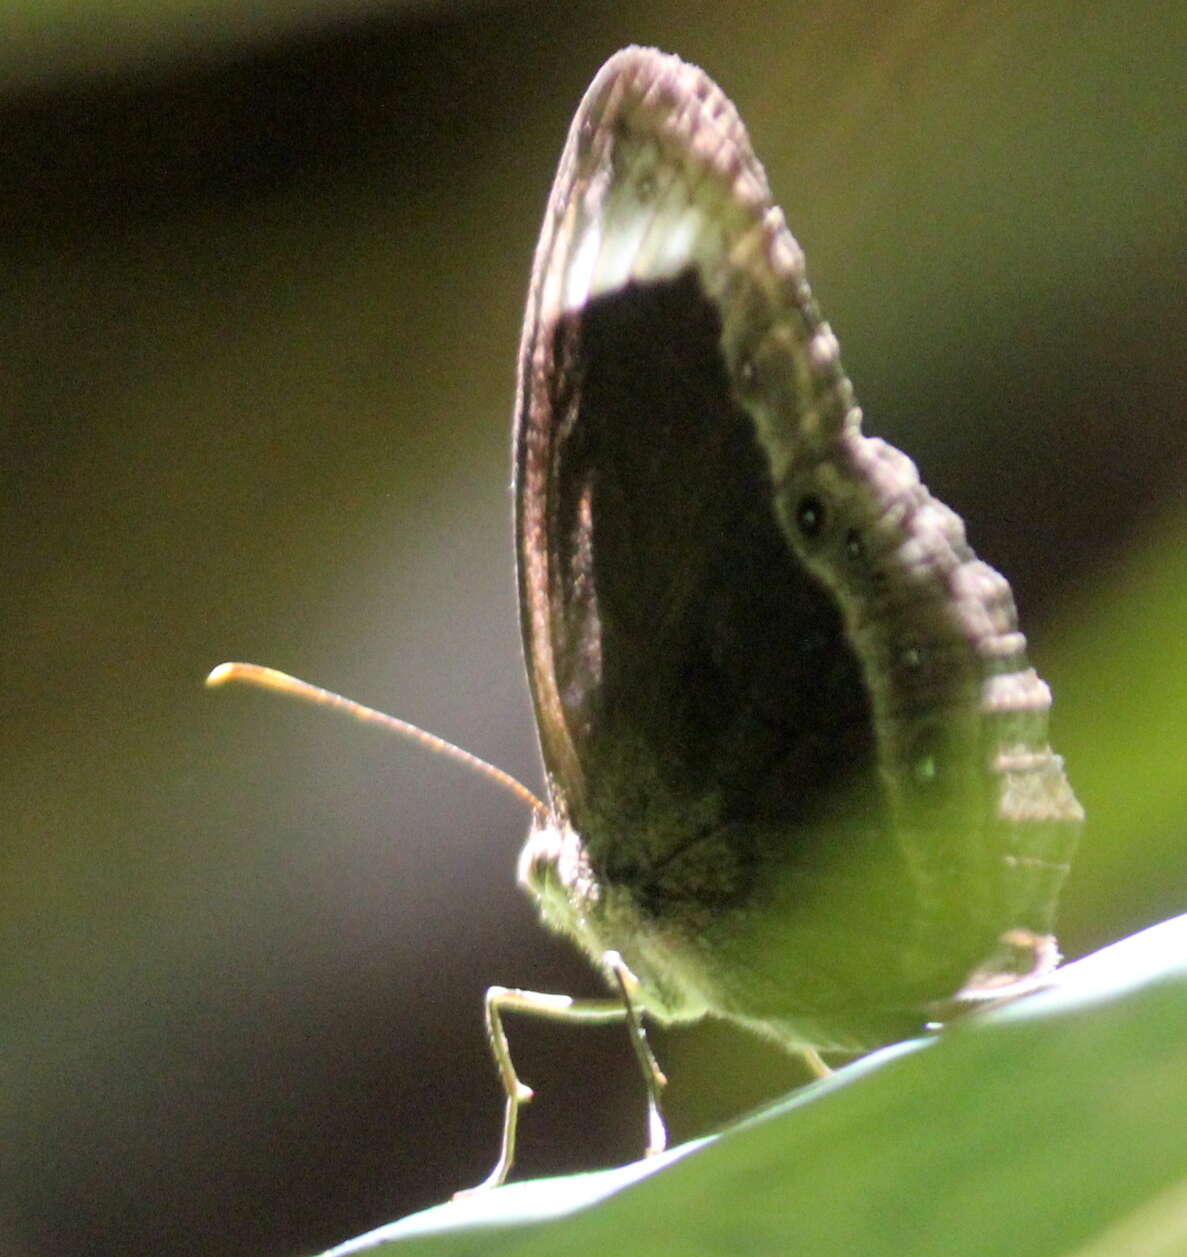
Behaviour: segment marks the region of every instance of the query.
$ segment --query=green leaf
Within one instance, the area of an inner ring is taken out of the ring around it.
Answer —
[[[431,1209],[333,1249],[326,1257],[354,1254],[637,1254],[905,1257],[1171,1257],[1187,1250],[1187,919],[1180,916],[1060,970],[1056,987],[956,1024],[937,1037],[877,1052],[710,1140],[677,1148],[662,1158],[596,1174],[521,1183]]]

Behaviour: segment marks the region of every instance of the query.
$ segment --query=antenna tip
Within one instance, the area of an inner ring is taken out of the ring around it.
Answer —
[[[207,688],[215,688],[235,679],[241,666],[232,662],[224,662],[212,669],[205,679],[204,684]]]

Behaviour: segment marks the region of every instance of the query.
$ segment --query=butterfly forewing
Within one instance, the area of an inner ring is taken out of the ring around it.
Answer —
[[[817,314],[802,262],[733,106],[700,70],[651,50],[626,49],[600,71],[574,120],[545,217],[525,319],[515,440],[516,514],[522,625],[551,803],[524,860],[547,919],[595,954],[615,947],[640,979],[646,1004],[661,1017],[720,1012],[794,1043],[857,1048],[915,1027],[976,970],[978,983],[1021,975],[1050,960],[1051,916],[1080,811],[1046,742],[1047,690],[1028,668],[1007,582],[972,555],[959,518],[928,495],[907,456],[865,435],[833,334]]]

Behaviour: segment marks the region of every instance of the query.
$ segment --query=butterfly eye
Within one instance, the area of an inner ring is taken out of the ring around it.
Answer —
[[[551,843],[534,841],[534,835],[525,846],[522,852],[518,871],[520,883],[538,895],[543,896],[557,879],[557,853]]]
[[[825,518],[825,508],[820,499],[814,495],[807,495],[799,501],[796,512],[796,521],[801,534],[809,540],[819,537],[824,528]]]

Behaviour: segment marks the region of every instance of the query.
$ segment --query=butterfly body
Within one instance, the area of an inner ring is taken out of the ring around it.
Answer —
[[[920,1028],[944,1000],[1030,977],[1055,963],[1052,918],[1081,813],[1045,735],[1049,693],[1028,665],[1008,583],[969,549],[959,517],[928,494],[907,456],[866,434],[832,334],[813,303],[802,261],[733,106],[699,69],[648,49],[626,49],[600,71],[575,117],[544,222],[525,320],[515,436],[516,526],[522,631],[549,792],[521,858],[520,875],[550,926],[570,935],[595,959],[616,950],[640,984],[640,1004],[660,1020],[690,1020],[710,1012],[751,1026],[789,1045],[856,1051]]]

